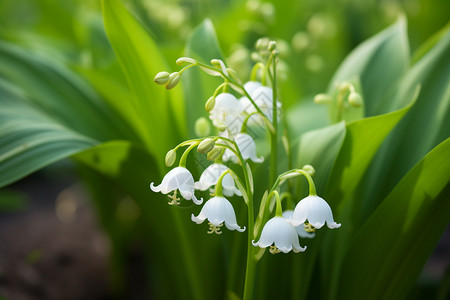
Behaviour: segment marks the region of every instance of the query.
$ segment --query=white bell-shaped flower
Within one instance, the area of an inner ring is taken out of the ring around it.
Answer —
[[[204,191],[217,183],[220,176],[229,168],[222,164],[215,163],[206,168],[202,174],[198,182],[194,184],[195,189]],[[235,195],[242,196],[241,192],[236,188],[234,180],[230,174],[226,174],[222,180],[223,194],[228,197]]]
[[[245,133],[240,133],[235,136],[235,140],[240,151],[244,159],[245,160],[250,159],[256,163],[260,163],[264,161],[264,157],[257,157],[256,152],[256,146],[254,141],[251,136]],[[239,160],[231,150],[226,149],[223,156],[223,160],[226,161],[230,160],[237,164]]]
[[[234,134],[240,132],[242,125],[244,119],[242,113],[243,110],[240,103],[234,95],[227,93],[220,93],[215,99],[215,103],[214,107],[210,112],[210,118],[213,122],[214,126],[219,127],[225,126]]]
[[[255,88],[254,93],[250,94],[252,98],[255,102],[256,104],[270,121],[272,121],[273,113],[273,92],[272,88],[266,86],[262,86],[256,89]],[[253,106],[253,109],[246,110],[249,114],[257,110]],[[278,100],[277,103],[277,108],[281,108],[281,104]]]
[[[208,219],[210,226],[208,233],[214,233],[221,234],[220,227],[224,225],[230,230],[236,230],[242,233],[245,229],[245,225],[242,229],[237,223],[235,213],[233,207],[229,201],[225,197],[216,196],[207,201],[201,210],[200,214],[197,217],[192,214],[191,218],[193,222],[199,224],[203,223],[207,219]]]
[[[292,225],[287,222],[285,218],[281,217],[274,217],[265,224],[261,234],[260,240],[258,242],[252,241],[252,244],[261,248],[265,248],[270,246],[270,252],[273,254],[280,252],[287,253],[292,250],[296,253],[305,251],[307,247],[300,247],[298,235],[296,229]]]
[[[249,81],[245,83],[244,86],[243,86],[247,93],[251,96],[255,90],[262,86],[262,84],[260,82],[256,81]]]
[[[302,225],[298,225],[300,226],[296,226],[295,228],[298,234],[301,238],[314,238],[315,234],[314,232],[308,232],[306,231],[304,226]],[[286,220],[291,220],[293,216],[294,212],[293,210],[287,210],[283,212],[282,215]]]
[[[168,204],[179,204],[178,200],[179,200],[176,196],[176,191],[179,190],[182,197],[188,200],[193,200],[194,203],[198,205],[202,203],[203,199],[198,200],[195,196],[194,191],[194,180],[192,174],[186,168],[182,167],[176,167],[167,173],[164,177],[161,184],[155,187],[153,181],[150,185],[151,190],[154,192],[160,192],[164,194],[167,194],[174,190],[175,192],[173,196],[168,196],[173,200]]]
[[[326,201],[320,197],[315,195],[311,195],[301,200],[296,206],[294,212],[292,220],[288,220],[293,226],[297,226],[303,223],[311,224],[314,228],[320,229],[326,222],[328,228],[332,229],[339,228],[341,224],[336,223],[333,218],[332,211],[330,207]]]

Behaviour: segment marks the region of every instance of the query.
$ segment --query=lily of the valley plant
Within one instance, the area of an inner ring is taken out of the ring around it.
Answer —
[[[217,129],[217,135],[184,141],[167,153],[165,164],[171,168],[177,160],[177,152],[185,148],[177,166],[166,174],[160,185],[155,186],[153,182],[149,185],[153,191],[168,194],[170,205],[178,205],[182,199],[191,200],[197,205],[203,205],[198,215],[192,214],[191,218],[194,223],[201,224],[207,220],[209,226],[207,233],[221,234],[224,228],[241,232],[247,231],[247,243],[248,247],[244,295],[244,299],[252,299],[256,265],[264,253],[259,250],[268,248],[271,254],[306,251],[306,247],[301,247],[300,238],[314,238],[314,231],[321,228],[326,224],[330,230],[342,226],[334,221],[331,208],[326,201],[317,195],[313,178],[314,168],[308,164],[303,168],[280,172],[277,163],[277,147],[282,138],[279,131],[282,103],[277,95],[277,66],[278,52],[274,41],[269,43],[257,42],[259,62],[254,66],[251,81],[243,84],[234,70],[226,67],[223,61],[213,58],[210,66],[188,57],[178,58],[177,65],[187,65],[177,73],[159,72],[154,81],[170,89],[177,85],[183,72],[192,67],[197,66],[211,76],[221,76],[224,81],[206,102],[205,107],[213,124]],[[255,126],[263,127],[268,131],[270,138],[270,160],[269,185],[266,189],[260,210],[255,215],[254,198],[254,188],[263,189],[263,183],[253,182],[252,168],[249,162],[262,163],[264,158],[258,155],[257,147],[249,129]],[[286,181],[302,174],[307,180],[309,187],[309,196],[300,200],[293,211],[282,199],[299,199],[289,189],[282,185]],[[199,153],[205,154],[212,164],[206,168],[196,183],[187,166],[188,155],[195,147]],[[245,225],[236,218],[233,202],[242,200],[246,202],[248,219]],[[211,198],[205,201],[194,193],[208,190],[211,192]]]

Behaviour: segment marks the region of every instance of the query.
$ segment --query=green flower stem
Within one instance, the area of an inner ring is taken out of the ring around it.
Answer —
[[[315,185],[313,180],[310,174],[304,170],[302,169],[294,169],[283,173],[279,175],[273,186],[269,193],[269,194],[276,190],[280,184],[281,180],[286,176],[293,173],[297,173],[297,174],[305,176],[308,182],[309,186],[309,195],[313,196],[317,196]],[[289,178],[296,177],[294,176],[290,176]]]
[[[272,84],[273,97],[272,116],[272,124],[275,130],[271,134],[271,144],[270,165],[270,171],[269,184],[273,184],[275,182],[277,174],[277,165],[278,131],[277,107],[277,98],[276,65],[276,56],[273,59],[273,74],[271,77],[269,71],[268,73],[271,78]]]
[[[264,79],[266,76],[266,72],[264,64],[261,62],[259,62],[255,64],[251,71],[251,75],[250,78],[252,81],[256,81],[257,79],[257,74],[260,69],[263,71],[262,79]]]
[[[224,137],[218,137],[221,139],[234,145],[235,149],[227,145],[219,145],[225,147],[233,151],[240,161],[244,176],[247,196],[248,218],[247,230],[248,234],[247,245],[247,253],[246,272],[244,290],[244,295],[243,300],[249,300],[253,299],[254,283],[255,277],[255,273],[256,265],[257,261],[255,257],[255,249],[252,244],[254,227],[254,217],[253,198],[252,187],[250,182],[250,178],[248,172],[245,161],[235,141]]]
[[[188,65],[182,68],[179,72],[180,75],[186,70],[190,68],[199,65],[197,64],[191,64],[189,65]]]
[[[280,196],[277,190],[274,190],[269,196],[269,200],[271,199],[271,195],[276,196],[275,197],[276,199],[276,216],[278,217],[282,217],[282,209]]]
[[[255,258],[255,249],[252,244],[254,227],[254,217],[253,198],[252,189],[250,185],[249,174],[248,176],[247,168],[243,164],[243,169],[246,186],[246,190],[248,199],[248,226],[247,231],[248,235],[247,244],[247,256],[246,271],[244,291],[244,295],[243,300],[252,300],[253,298],[254,283],[255,277],[255,272],[257,260]]]
[[[187,157],[190,151],[194,148],[200,143],[196,142],[194,143],[192,143],[184,152],[181,158],[179,163],[179,167],[184,167],[185,169],[187,161]]]
[[[246,133],[247,131],[247,124],[251,116],[255,115],[256,113],[257,115],[257,112],[253,112],[247,116],[246,117],[244,121],[243,122],[241,129],[241,133]]]
[[[228,174],[231,171],[228,169],[222,173],[218,179],[218,180],[215,186],[215,196],[222,197],[223,197],[223,187],[222,183],[223,179],[227,173]]]

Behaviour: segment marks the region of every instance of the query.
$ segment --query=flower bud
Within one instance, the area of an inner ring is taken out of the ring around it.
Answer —
[[[252,52],[251,55],[251,59],[256,62],[262,62],[264,61],[262,57],[257,53],[256,52]]]
[[[314,102],[317,104],[326,104],[330,102],[332,100],[330,96],[326,94],[317,94],[314,98]]]
[[[176,86],[179,82],[181,77],[179,72],[174,72],[172,73],[171,73],[166,84],[166,89],[171,89]]]
[[[270,42],[269,38],[266,37],[262,37],[264,38],[261,38],[256,41],[255,48],[258,50],[266,50],[268,47]]]
[[[277,47],[277,43],[274,41],[270,41],[268,47],[269,51],[272,51],[276,49]]]
[[[176,63],[177,65],[181,65],[185,63],[192,64],[196,64],[197,62],[196,60],[188,57],[181,57],[177,59]]]
[[[312,176],[314,176],[315,172],[315,170],[313,166],[309,165],[306,165],[301,168]]]
[[[169,79],[170,73],[163,71],[164,72],[160,72],[155,76],[154,81],[156,83],[162,85],[166,83]]]
[[[214,147],[207,155],[207,159],[211,161],[214,161],[222,156],[224,151],[224,148],[216,146],[214,146]]]
[[[221,68],[222,72],[227,76],[229,75],[226,67],[223,61],[219,59],[212,59],[211,62],[212,65],[217,68]]]
[[[198,119],[197,119],[194,127],[196,136],[201,137],[207,136],[210,132],[210,124],[206,118],[202,117]]]
[[[165,163],[167,167],[171,167],[174,163],[176,159],[176,151],[172,149],[168,151],[165,158]]]
[[[202,153],[207,153],[211,151],[215,146],[215,141],[211,138],[207,138],[200,142],[200,143],[197,148],[197,152]]]
[[[212,111],[214,109],[215,105],[215,99],[214,97],[210,97],[207,101],[205,105],[205,108],[208,113]]]
[[[354,107],[361,107],[362,103],[362,98],[359,94],[355,92],[351,92],[349,95],[348,100],[349,104]]]
[[[216,127],[220,132],[224,132],[228,127],[224,124],[218,124]]]

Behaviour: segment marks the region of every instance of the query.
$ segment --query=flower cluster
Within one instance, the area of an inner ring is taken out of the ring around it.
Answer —
[[[208,65],[186,57],[178,59],[177,64],[188,64],[182,70],[173,73],[163,72],[156,75],[155,82],[169,89],[177,85],[183,72],[192,67],[197,66],[210,75],[223,77],[224,81],[206,102],[205,107],[211,121],[217,130],[217,135],[184,141],[166,154],[166,166],[171,167],[176,161],[176,152],[181,148],[186,147],[180,159],[179,164],[165,175],[160,185],[155,186],[153,182],[149,185],[152,191],[170,195],[169,205],[179,205],[181,200],[178,195],[200,206],[204,199],[195,197],[195,191],[209,191],[211,198],[205,202],[198,215],[192,214],[190,219],[199,225],[208,219],[209,227],[208,233],[221,234],[223,225],[228,229],[243,232],[247,227],[238,225],[234,208],[228,199],[235,196],[242,197],[248,207],[248,221],[249,247],[269,248],[270,253],[304,252],[307,248],[300,245],[299,238],[314,238],[316,229],[322,228],[326,224],[329,229],[341,227],[334,221],[331,209],[327,202],[317,195],[312,177],[315,168],[308,165],[300,169],[289,170],[276,177],[277,163],[278,121],[282,105],[277,96],[276,85],[276,63],[278,54],[275,42],[269,42],[256,56],[259,60],[255,66],[251,80],[243,85],[234,70],[227,68],[223,61],[215,59]],[[263,163],[264,157],[258,157],[255,141],[247,130],[253,126],[267,128],[270,134],[271,149],[270,160],[270,180],[271,188],[267,189],[261,202],[258,218],[254,220],[254,187],[252,171],[249,163]],[[282,208],[283,193],[280,198],[283,182],[301,174],[309,181],[309,195],[303,199],[294,207],[292,200],[284,205],[287,209]],[[205,154],[213,163],[206,168],[196,183],[192,174],[186,167],[186,162],[189,152],[195,147],[199,153]],[[257,80],[255,74],[260,74],[262,78],[261,82]],[[270,219],[275,203],[276,209],[274,216]],[[268,78],[272,86],[264,85]],[[241,168],[241,172],[235,172],[234,168]]]

